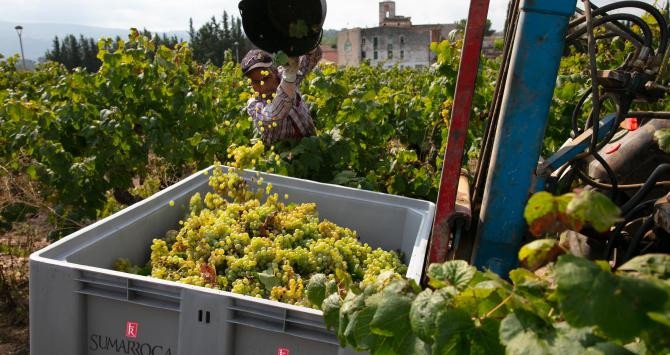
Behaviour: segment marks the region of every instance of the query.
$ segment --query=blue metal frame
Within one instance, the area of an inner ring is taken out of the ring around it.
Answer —
[[[567,142],[556,152],[550,157],[541,163],[537,170],[535,183],[533,192],[544,191],[546,188],[547,179],[551,176],[552,173],[560,168],[565,164],[574,159],[579,154],[583,152],[589,147],[592,136],[592,129],[590,128],[576,138]],[[598,140],[602,139],[612,130],[618,114],[609,114],[604,119],[599,122]]]
[[[517,265],[517,253],[526,228],[523,213],[532,185],[547,124],[549,109],[564,45],[564,40],[569,19],[576,9],[576,0],[522,0],[520,7],[520,16],[511,59],[509,77],[505,88],[500,117],[493,147],[493,152],[485,189],[475,247],[474,264],[481,268],[487,268],[504,276]]]
[[[558,169],[584,151],[589,147],[592,136],[592,129],[589,128],[579,136],[565,144],[554,154],[543,162],[538,170],[538,176],[546,176]],[[617,114],[613,113],[608,115],[599,122],[598,139],[599,140],[603,139],[610,132],[617,117]]]

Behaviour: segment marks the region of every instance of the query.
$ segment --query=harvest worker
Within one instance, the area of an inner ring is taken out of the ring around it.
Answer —
[[[241,63],[243,73],[248,77],[254,93],[247,103],[247,110],[253,121],[255,129],[260,135],[265,144],[270,144],[283,139],[298,139],[302,137],[315,135],[315,127],[307,105],[302,99],[299,90],[299,85],[306,75],[316,66],[322,55],[321,49],[318,47],[311,52],[298,58],[290,58],[287,65],[278,67],[274,65],[270,53],[257,49],[249,51]]]

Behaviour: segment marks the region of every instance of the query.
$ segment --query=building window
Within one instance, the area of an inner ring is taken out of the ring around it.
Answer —
[[[400,36],[400,44],[403,45],[404,45],[405,41],[404,43],[405,39],[404,36]]]
[[[388,51],[387,57],[388,59],[392,59],[393,57],[393,46],[390,42],[387,46],[387,53]]]
[[[362,38],[361,41],[362,46],[365,46],[366,42],[366,39],[364,38]]]
[[[393,57],[393,52],[394,51],[390,50],[388,52],[387,58],[388,56],[388,59],[392,59]]]
[[[400,53],[400,59],[404,59],[404,50],[401,50]]]
[[[366,57],[366,52],[364,51],[361,52],[361,56],[364,60]]]
[[[375,37],[373,39],[373,45],[374,49],[377,49],[378,47],[378,39],[379,38]]]
[[[373,57],[376,61],[378,58],[378,52],[376,51],[374,51]]]

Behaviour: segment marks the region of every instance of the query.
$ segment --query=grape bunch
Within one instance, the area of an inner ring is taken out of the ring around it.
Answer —
[[[164,238],[152,240],[150,266],[153,277],[310,307],[318,309],[316,304],[309,301],[306,292],[310,278],[315,275],[326,275],[324,280],[343,295],[354,284],[364,285],[374,283],[378,275],[385,271],[404,275],[407,269],[397,252],[377,249],[359,241],[356,232],[319,218],[316,205],[312,203],[295,204],[281,202],[289,197],[271,193],[271,184],[264,187],[259,175],[246,181],[234,168],[225,173],[217,166],[208,182],[213,190],[203,197],[198,193],[191,198],[187,217],[183,220],[179,231],[169,231]],[[253,150],[232,152],[238,162],[252,162],[244,154],[257,154]],[[126,272],[136,270],[126,262],[118,264]]]

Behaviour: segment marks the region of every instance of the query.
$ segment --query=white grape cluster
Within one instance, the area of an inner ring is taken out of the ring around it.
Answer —
[[[249,182],[232,169],[226,173],[219,167],[214,170],[209,182],[213,190],[203,198],[198,193],[190,201],[189,215],[181,224],[181,230],[168,232],[165,238],[154,239],[151,249],[151,276],[158,278],[219,289],[252,296],[312,307],[305,295],[306,284],[313,274],[322,273],[337,284],[343,293],[351,283],[371,283],[382,271],[390,270],[403,275],[407,269],[396,252],[373,248],[359,241],[355,232],[326,220],[319,221],[315,203],[287,204],[280,202],[280,195],[270,193],[271,187],[251,189],[260,182],[256,178]],[[265,202],[260,201],[266,193]]]

